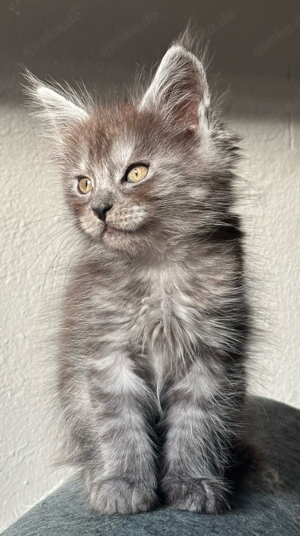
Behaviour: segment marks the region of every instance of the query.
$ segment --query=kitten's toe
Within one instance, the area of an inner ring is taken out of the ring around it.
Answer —
[[[90,488],[88,495],[90,509],[95,512],[102,515],[123,514],[132,514],[151,510],[157,505],[157,495],[153,489],[142,484],[137,484],[124,480],[108,480],[93,484]]]
[[[221,479],[213,478],[208,478],[184,480],[178,480],[169,478],[164,480],[163,485],[163,489],[166,496],[166,502],[167,506],[178,509],[211,514],[216,514],[221,512],[228,508],[228,504],[226,498],[228,491],[226,484]]]

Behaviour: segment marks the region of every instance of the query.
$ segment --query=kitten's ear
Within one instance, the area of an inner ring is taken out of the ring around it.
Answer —
[[[198,127],[200,123],[206,123],[207,111],[210,101],[210,97],[205,72],[202,64],[194,54],[188,51],[185,47],[180,44],[175,44],[167,51],[160,64],[152,82],[145,94],[140,105],[140,110],[147,109],[157,111],[161,111],[169,120],[180,123],[188,128],[194,129]]]
[[[30,98],[32,107],[36,109],[38,114],[45,122],[49,124],[53,134],[60,136],[64,130],[89,118],[88,110],[80,98],[71,88],[65,89],[61,87],[56,88],[44,83],[39,80],[27,70],[24,75],[27,83],[24,87],[25,94]]]

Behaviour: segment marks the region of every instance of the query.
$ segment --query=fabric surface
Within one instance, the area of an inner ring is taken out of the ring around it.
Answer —
[[[271,400],[254,397],[249,400],[249,428],[251,438],[262,447],[264,457],[259,471],[247,479],[235,497],[234,504],[229,512],[215,516],[187,512],[166,508],[160,508],[153,512],[124,516],[120,515],[97,517],[88,513],[82,485],[78,478],[67,483],[32,509],[2,534],[6,536],[145,536],[149,535],[174,536],[287,536],[300,535],[300,410]]]

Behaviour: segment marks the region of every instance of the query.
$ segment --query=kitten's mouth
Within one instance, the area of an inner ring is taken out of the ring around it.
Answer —
[[[113,234],[119,231],[113,227],[106,225],[105,226],[103,230],[103,233],[109,234]]]
[[[108,235],[106,234],[113,235],[120,233],[125,234],[123,233],[128,233],[129,231],[118,229],[109,225],[105,224],[105,226],[103,230],[103,234]]]

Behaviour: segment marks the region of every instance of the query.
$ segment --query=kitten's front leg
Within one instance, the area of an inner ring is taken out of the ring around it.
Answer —
[[[167,505],[179,509],[214,514],[223,510],[227,505],[227,498],[229,487],[224,477],[225,470],[230,461],[231,444],[234,436],[234,422],[238,412],[234,402],[230,400],[229,395],[230,380],[219,373],[215,373],[199,363],[193,365],[187,375],[180,381],[173,385],[167,394],[168,408],[166,418],[167,433],[165,447],[162,489],[166,497]]]
[[[151,394],[144,381],[134,373],[130,356],[115,354],[93,361],[89,369],[89,375],[90,395],[95,417],[94,430],[97,445],[93,458],[86,465],[84,472],[85,485],[87,490],[90,508],[101,514],[129,514],[151,510],[157,502],[156,489],[156,476],[153,450],[147,430],[147,422],[146,417],[153,409]]]

